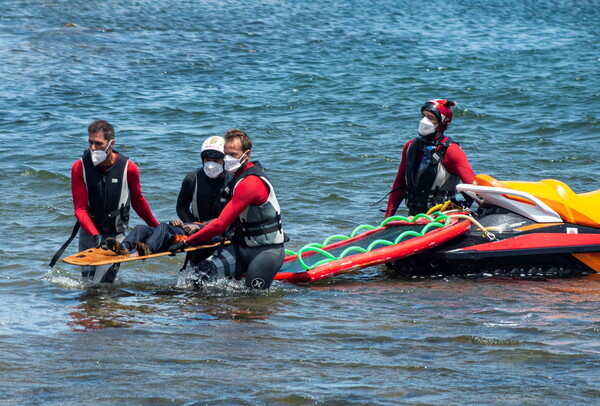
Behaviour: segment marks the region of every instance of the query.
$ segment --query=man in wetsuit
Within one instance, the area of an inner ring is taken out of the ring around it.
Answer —
[[[427,212],[430,208],[451,198],[456,194],[456,185],[461,182],[466,183],[472,183],[475,175],[466,155],[460,146],[451,138],[444,135],[444,131],[448,128],[453,116],[452,108],[457,102],[439,99],[427,101],[421,108],[422,118],[418,128],[419,137],[408,141],[403,148],[402,157],[395,180],[392,187],[387,205],[385,216],[389,217],[395,214],[401,202],[405,197],[410,216]]]
[[[71,173],[71,186],[75,215],[81,227],[79,234],[79,250],[81,251],[94,247],[98,248],[106,244],[106,238],[111,237],[122,241],[129,219],[131,205],[135,211],[149,226],[156,227],[159,223],[155,218],[142,192],[138,166],[127,157],[113,149],[116,142],[114,127],[105,120],[97,120],[88,126],[88,137],[89,147],[80,159],[74,162]],[[118,264],[103,266],[90,266],[82,267],[82,277],[93,283],[112,283],[116,277],[119,268]]]
[[[202,262],[197,268],[197,276],[206,275],[211,278],[234,277],[239,280],[245,273],[245,285],[250,288],[263,289],[269,288],[276,274],[282,266],[284,257],[284,237],[279,206],[274,189],[264,173],[260,162],[250,162],[252,143],[247,134],[239,129],[231,129],[225,135],[225,170],[235,174],[232,183],[233,194],[231,199],[217,218],[202,229],[179,243],[172,246],[170,250],[175,252],[189,245],[199,244],[228,231],[233,233],[232,244],[221,250]]]
[[[218,217],[231,197],[230,183],[233,178],[234,174],[224,170],[224,138],[219,136],[212,136],[205,140],[202,146],[201,153],[203,167],[190,172],[184,178],[177,200],[176,209],[179,219],[171,221],[171,225],[183,228],[187,236],[193,234],[202,227],[194,223],[207,224]],[[201,249],[188,253],[191,266],[195,266],[212,254],[213,249]]]

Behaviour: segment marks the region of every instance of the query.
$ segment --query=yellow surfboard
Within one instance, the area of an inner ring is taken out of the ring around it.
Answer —
[[[92,248],[67,257],[62,259],[65,263],[82,266],[91,266],[106,265],[116,263],[128,262],[133,261],[170,255],[175,255],[168,251],[155,253],[143,256],[139,256],[136,252],[131,254],[119,255],[112,251],[99,248]],[[221,243],[221,242],[212,244],[187,247],[184,251],[187,252],[202,249],[208,249],[212,248],[216,249]],[[229,244],[230,242],[226,240],[225,244]]]

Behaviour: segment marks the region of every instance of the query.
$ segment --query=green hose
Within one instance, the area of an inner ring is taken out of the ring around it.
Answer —
[[[323,244],[313,243],[308,244],[301,248],[296,252],[286,249],[285,251],[287,255],[296,255],[298,262],[304,270],[309,270],[323,264],[343,258],[354,252],[363,253],[369,252],[378,246],[387,246],[396,245],[408,237],[420,237],[432,229],[443,227],[449,225],[451,220],[449,216],[441,212],[434,212],[431,216],[426,214],[418,214],[411,219],[401,216],[394,216],[387,218],[377,227],[366,224],[357,226],[349,236],[339,234],[333,235],[325,239]],[[429,221],[421,230],[421,232],[411,230],[403,232],[392,241],[381,239],[373,241],[366,249],[358,246],[351,246],[347,248],[337,257],[322,248],[325,247],[335,240],[346,240],[356,237],[361,230],[373,230],[384,227],[389,223],[393,221],[401,221],[410,223],[414,223],[421,219],[425,219]],[[310,266],[305,263],[301,255],[307,252],[314,252],[323,255],[325,258]]]

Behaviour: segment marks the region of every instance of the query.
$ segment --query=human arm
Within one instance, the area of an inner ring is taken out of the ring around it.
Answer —
[[[243,179],[236,187],[232,197],[218,217],[196,233],[188,237],[185,241],[187,245],[193,245],[208,240],[225,232],[248,206],[253,205],[262,205],[267,201],[269,193],[268,187],[259,177],[252,175]]]
[[[405,196],[406,192],[405,187],[405,181],[406,159],[408,147],[411,142],[411,140],[404,145],[401,159],[395,179],[389,196],[386,210],[385,215],[386,218],[395,214],[397,210]]]
[[[88,196],[83,173],[83,162],[79,159],[72,165],[71,174],[71,187],[74,209],[74,213],[79,223],[87,233],[93,236],[98,235],[99,233],[90,216],[87,209],[88,203]]]
[[[146,224],[152,227],[158,227],[159,223],[154,216],[147,201],[146,200],[142,192],[139,168],[133,161],[129,161],[127,169],[127,179],[131,197],[131,205],[140,218],[146,222]]]
[[[472,184],[475,177],[474,172],[465,153],[462,149],[459,144],[455,143],[449,146],[443,159],[442,164],[450,173],[459,177],[463,183]]]
[[[178,216],[182,221],[186,223],[190,223],[195,220],[193,214],[190,209],[190,205],[192,201],[195,187],[196,176],[196,172],[191,172],[186,175],[183,181],[181,187],[177,200],[176,207],[176,211]]]
[[[170,224],[176,227],[179,227],[183,229],[185,233],[185,235],[191,235],[195,233],[201,229],[200,225],[204,225],[208,224],[208,222],[204,223],[185,223],[180,219],[173,219],[175,220],[171,220]]]

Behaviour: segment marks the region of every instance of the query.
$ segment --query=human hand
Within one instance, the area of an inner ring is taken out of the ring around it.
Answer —
[[[182,220],[180,219],[175,219],[170,222],[170,224],[173,226],[179,227],[183,228],[184,224]]]
[[[106,250],[107,248],[107,243],[104,237],[100,234],[95,234],[97,235],[94,235],[95,248],[99,248],[101,247]]]
[[[199,225],[193,224],[185,224],[181,227],[188,236],[195,233],[200,230],[200,229]]]

